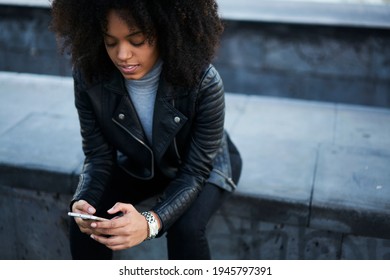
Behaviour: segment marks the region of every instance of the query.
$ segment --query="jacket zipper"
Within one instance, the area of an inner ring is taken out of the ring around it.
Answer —
[[[142,178],[133,174],[132,175],[138,178],[143,179],[149,179],[154,177],[154,154],[150,147],[143,141],[130,132],[127,128],[122,125],[113,118],[111,120],[123,129],[132,137],[142,145],[150,152],[151,156],[151,176],[150,176],[146,178]]]
[[[177,146],[176,135],[173,139],[173,143],[176,155],[178,159],[179,164],[181,164],[182,160],[181,159],[181,155],[180,157],[179,151]],[[172,104],[175,109],[175,101],[176,100],[172,99]]]
[[[213,171],[214,171],[220,175],[221,175],[235,190],[237,186],[236,185],[232,179],[233,178],[231,178],[227,176],[221,171],[217,169],[213,169]]]

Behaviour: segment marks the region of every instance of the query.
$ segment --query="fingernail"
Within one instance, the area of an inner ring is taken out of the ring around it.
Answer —
[[[91,227],[95,228],[97,225],[96,223],[91,223]]]
[[[89,207],[87,211],[91,214],[93,214],[94,210],[92,207]]]
[[[93,239],[95,239],[93,234],[92,234],[89,236]]]

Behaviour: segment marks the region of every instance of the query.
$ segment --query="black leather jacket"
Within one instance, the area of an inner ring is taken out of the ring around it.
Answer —
[[[225,109],[223,84],[215,68],[211,64],[205,71],[198,87],[192,89],[174,88],[161,77],[155,103],[153,126],[153,144],[148,144],[141,125],[124,84],[123,78],[119,72],[113,73],[111,77],[98,81],[87,87],[79,73],[74,72],[75,102],[79,117],[85,161],[78,185],[72,201],[83,199],[96,207],[109,181],[113,169],[116,164],[134,177],[144,180],[152,179],[158,167],[164,175],[172,179],[160,202],[152,208],[162,220],[162,229],[159,235],[168,229],[196,198],[206,181],[210,182],[229,191],[234,191],[235,185],[231,179],[231,167],[228,144],[233,145],[224,129],[224,115]]]

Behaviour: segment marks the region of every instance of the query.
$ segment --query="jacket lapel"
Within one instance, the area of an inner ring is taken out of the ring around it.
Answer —
[[[129,96],[122,96],[121,100],[114,113],[113,118],[125,128],[132,134],[137,138],[144,143],[146,138],[141,124],[135,109],[133,105]]]
[[[154,112],[153,129],[153,148],[157,162],[161,160],[162,156],[165,152],[179,130],[181,129],[188,119],[184,114],[175,108],[175,97],[183,95],[184,94],[189,94],[185,92],[183,93],[175,92],[175,95],[172,87],[168,85],[168,83],[162,79],[160,79],[158,90],[155,102]]]
[[[118,95],[119,101],[112,117],[115,122],[121,124],[121,128],[126,130],[139,140],[145,143],[146,139],[143,129],[134,106],[131,100],[127,91],[122,77],[119,72],[119,75],[115,74],[105,86],[110,92]]]

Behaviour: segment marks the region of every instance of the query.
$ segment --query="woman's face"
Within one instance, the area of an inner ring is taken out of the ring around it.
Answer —
[[[104,32],[104,40],[106,49],[109,56],[112,61],[126,79],[133,80],[137,80],[143,77],[153,68],[159,57],[159,52],[158,52],[155,39],[152,44],[146,39],[146,37],[137,26],[128,26],[126,22],[118,16],[119,15],[113,10],[109,12],[107,19],[108,21],[107,32]]]

